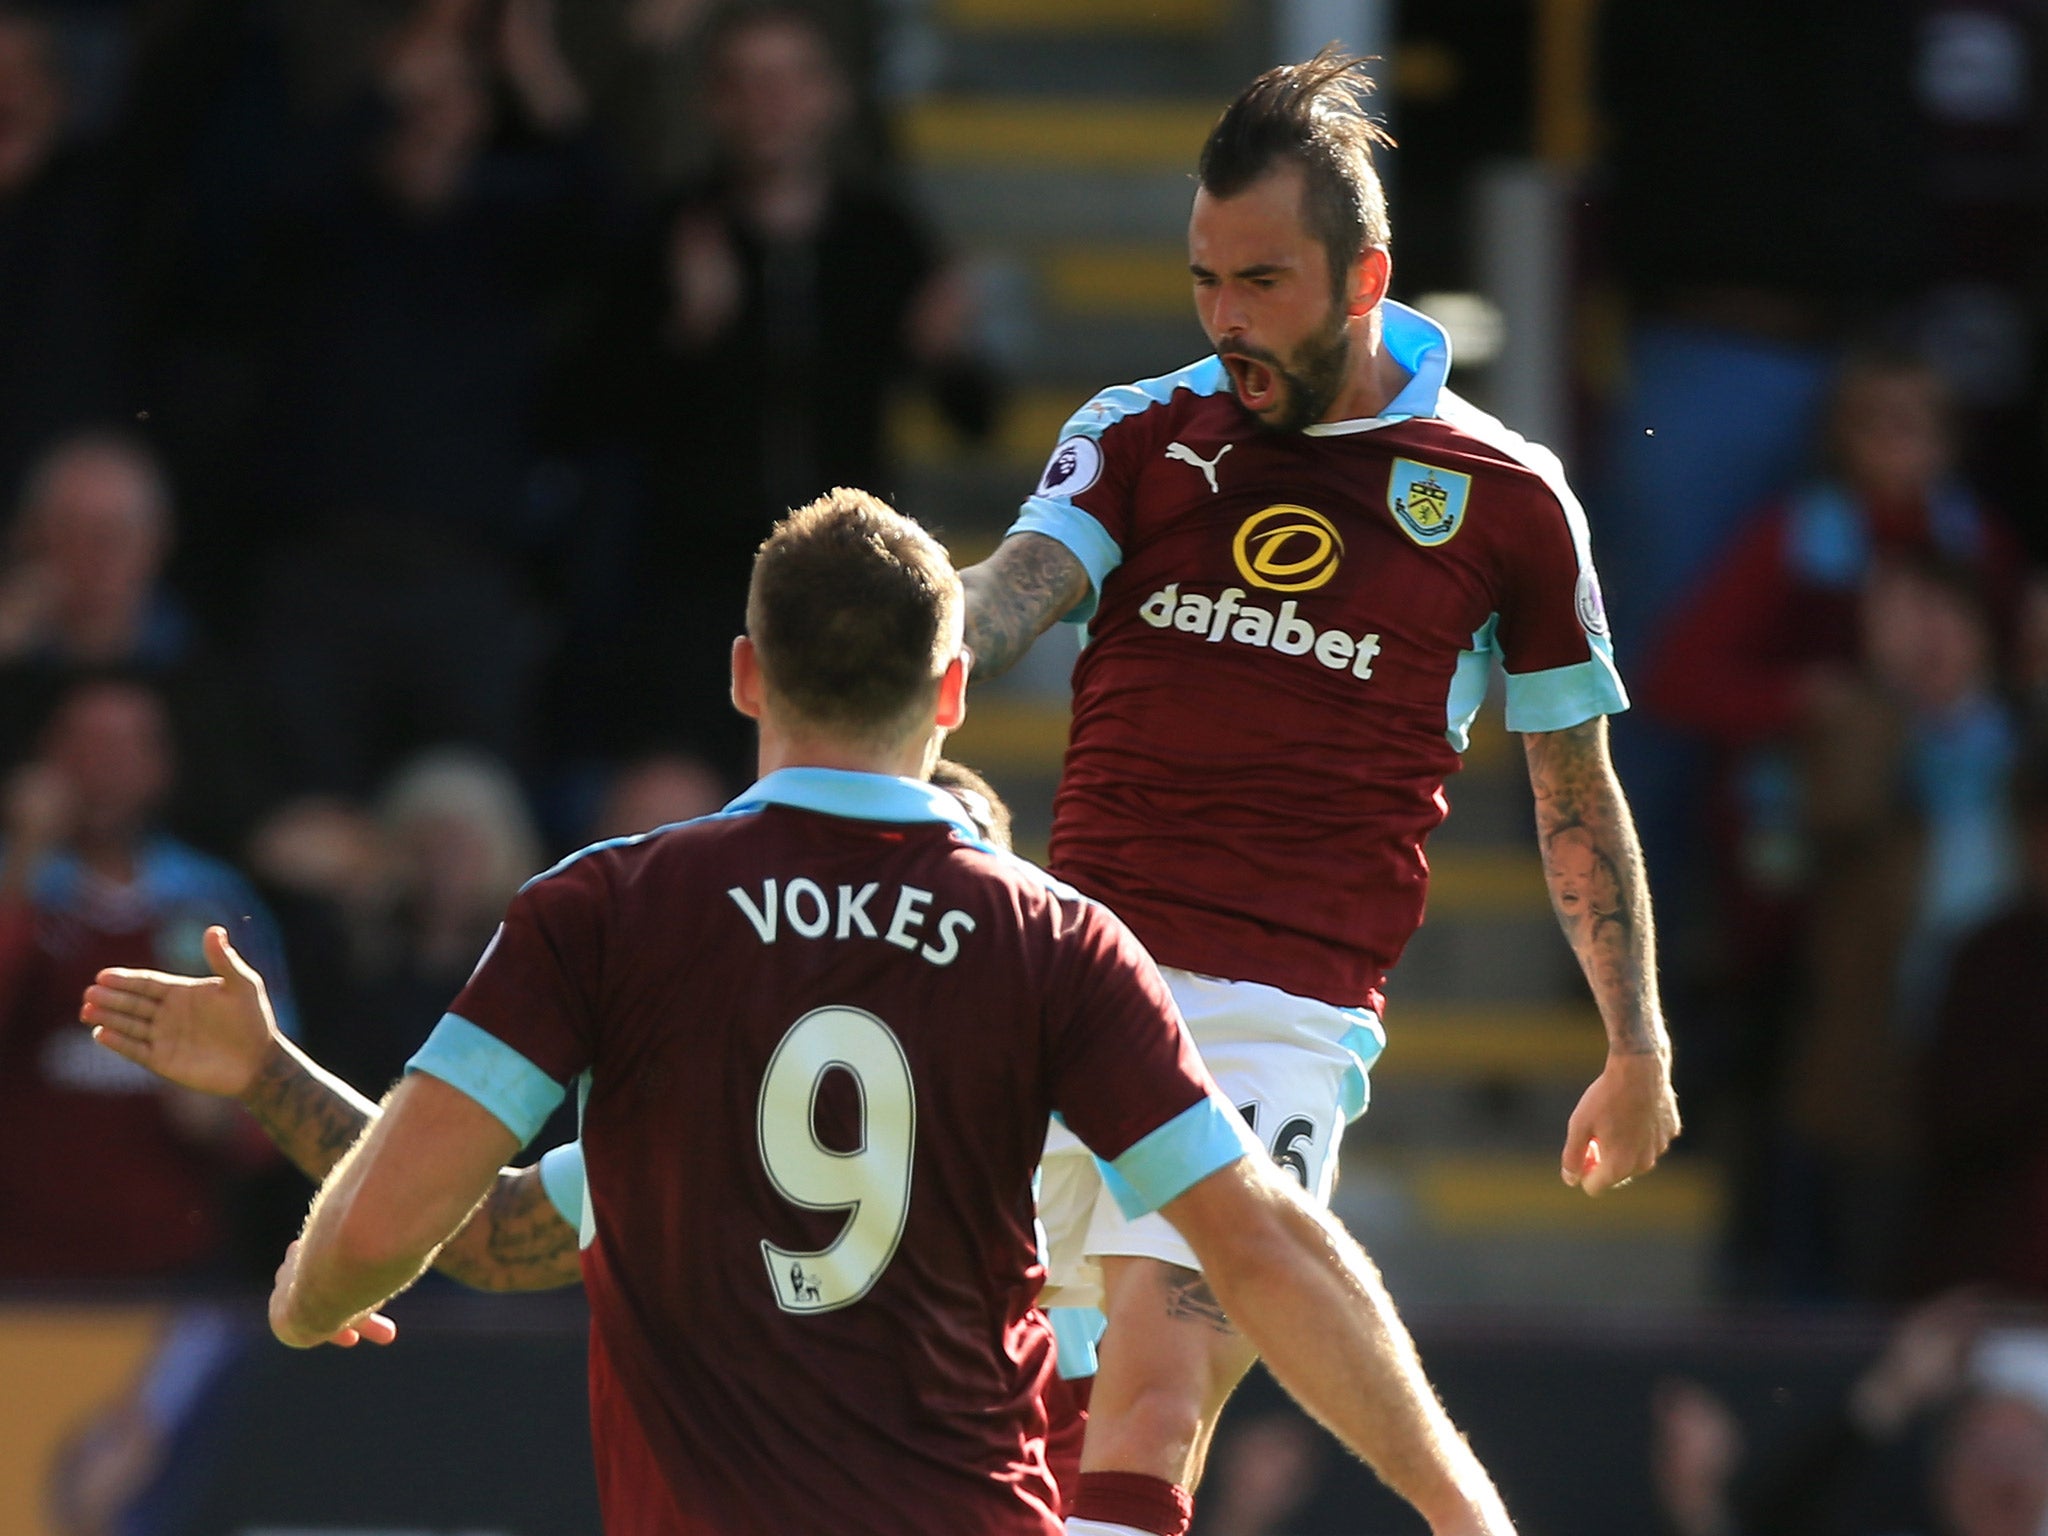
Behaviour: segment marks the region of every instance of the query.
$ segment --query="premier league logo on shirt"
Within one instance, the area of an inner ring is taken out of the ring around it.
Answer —
[[[1096,482],[1102,467],[1101,447],[1092,437],[1074,436],[1064,440],[1056,447],[1037,488],[1036,495],[1068,500],[1084,492]]]
[[[1609,628],[1601,590],[1594,570],[1589,566],[1581,570],[1575,589],[1575,608],[1583,628],[1591,636],[1607,636]]]
[[[1387,498],[1389,509],[1404,532],[1418,545],[1433,547],[1449,541],[1462,524],[1469,497],[1471,476],[1403,458],[1396,458],[1392,468]]]

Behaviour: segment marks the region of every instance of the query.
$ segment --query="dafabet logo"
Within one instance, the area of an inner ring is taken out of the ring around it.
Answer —
[[[1323,587],[1334,576],[1345,550],[1342,538],[1331,519],[1311,509],[1293,504],[1276,504],[1250,516],[1239,528],[1233,542],[1233,555],[1240,574],[1254,587],[1277,592],[1307,592]]]

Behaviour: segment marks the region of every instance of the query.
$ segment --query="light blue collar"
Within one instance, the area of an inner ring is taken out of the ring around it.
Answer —
[[[1381,303],[1382,343],[1389,355],[1411,374],[1409,380],[1377,417],[1356,421],[1319,423],[1303,429],[1309,435],[1339,435],[1394,422],[1436,416],[1452,360],[1450,337],[1442,326],[1419,311],[1388,298]]]
[[[925,781],[870,773],[810,767],[780,769],[764,777],[726,807],[728,814],[753,810],[769,805],[781,805],[850,819],[895,823],[944,822],[976,841],[981,838],[965,808],[952,794]]]

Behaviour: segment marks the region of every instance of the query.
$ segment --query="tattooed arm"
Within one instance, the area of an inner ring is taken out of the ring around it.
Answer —
[[[1635,828],[1608,754],[1606,719],[1598,717],[1575,727],[1524,736],[1539,840],[1554,910],[1596,998],[1608,1039],[1607,1065],[1571,1116],[1562,1170],[1565,1181],[1596,1195],[1651,1168],[1681,1127],[1670,1076],[1670,1049],[1657,992],[1655,944],[1649,894]],[[1598,1141],[1598,1163],[1588,1164],[1589,1143]]]
[[[966,601],[966,644],[974,656],[974,676],[978,681],[1002,674],[1026,652],[1036,638],[1086,597],[1091,582],[1079,559],[1057,540],[1028,531],[1008,537],[989,558],[961,573]]]
[[[579,1234],[552,1204],[537,1164],[524,1169],[504,1168],[477,1212],[437,1253],[433,1267],[463,1284],[485,1291],[527,1291],[571,1286],[580,1280]],[[260,1074],[238,1098],[282,1152],[317,1184],[327,1176],[378,1115],[379,1108],[345,1082],[322,1069],[290,1042],[278,1037]]]
[[[224,929],[213,928],[203,941],[213,976],[197,978],[124,968],[103,971],[85,994],[80,1016],[101,1044],[179,1086],[239,1100],[290,1161],[317,1183],[324,1180],[379,1115],[378,1106],[314,1062],[277,1031],[261,978],[229,944]],[[441,1251],[436,1267],[463,1283],[485,1290],[535,1290],[570,1285],[580,1277],[578,1233],[555,1209],[535,1168],[503,1170],[475,1216]]]

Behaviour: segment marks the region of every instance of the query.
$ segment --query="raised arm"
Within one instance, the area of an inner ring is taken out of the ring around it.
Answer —
[[[1091,582],[1080,560],[1058,540],[1026,531],[1007,537],[989,558],[961,572],[966,602],[966,644],[975,656],[974,678],[981,681],[998,675],[1014,664],[1038,637],[1086,597]]]
[[[1291,1395],[1424,1516],[1435,1536],[1512,1536],[1513,1527],[1486,1472],[1444,1411],[1424,1373],[1415,1349],[1370,1259],[1331,1218],[1310,1205],[1297,1184],[1261,1154],[1255,1153],[1211,1175],[1162,1208],[1194,1248],[1219,1302]]]
[[[324,1180],[380,1113],[377,1105],[319,1065],[277,1030],[261,978],[233,948],[222,929],[212,928],[203,941],[213,977],[195,978],[126,968],[103,971],[85,994],[80,1015],[100,1044],[180,1086],[237,1099],[287,1157],[316,1184]],[[440,1250],[435,1267],[462,1283],[481,1290],[516,1291],[558,1288],[578,1282],[581,1266],[577,1231],[552,1205],[537,1167],[503,1170],[474,1218]]]
[[[1554,911],[1589,983],[1606,1029],[1607,1065],[1582,1098],[1569,1122],[1562,1172],[1565,1181],[1596,1195],[1652,1168],[1681,1127],[1671,1083],[1671,1051],[1657,991],[1655,941],[1649,893],[1634,824],[1609,756],[1605,716],[1563,730],[1524,735],[1540,846]],[[1598,1142],[1597,1161],[1589,1161],[1589,1146]]]

